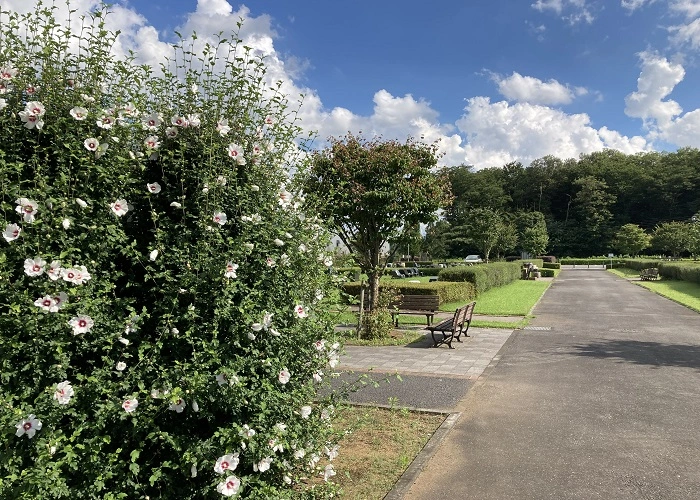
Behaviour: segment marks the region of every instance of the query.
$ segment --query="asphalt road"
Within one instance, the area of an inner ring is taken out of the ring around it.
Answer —
[[[700,499],[700,315],[602,270],[563,270],[535,309],[531,329],[516,331],[501,350],[499,363],[467,393],[456,408],[463,413],[415,481],[405,499],[636,499]]]

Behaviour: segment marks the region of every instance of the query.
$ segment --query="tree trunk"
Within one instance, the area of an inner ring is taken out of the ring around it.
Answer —
[[[380,275],[376,269],[368,275],[369,295],[369,308],[371,311],[376,309],[378,307],[379,291],[379,287]]]

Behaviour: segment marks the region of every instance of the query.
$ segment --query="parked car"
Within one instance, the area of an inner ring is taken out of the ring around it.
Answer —
[[[463,261],[469,265],[480,263],[484,262],[483,261],[480,256],[481,255],[468,255]]]

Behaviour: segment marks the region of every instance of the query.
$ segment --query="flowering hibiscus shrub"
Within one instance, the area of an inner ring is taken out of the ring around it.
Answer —
[[[332,460],[337,454],[329,423],[333,413],[332,401],[320,399],[316,392],[339,360],[324,302],[333,287],[325,249],[327,235],[311,214],[304,213],[290,170],[304,168],[303,148],[294,145],[299,133],[290,104],[278,88],[265,88],[264,64],[237,41],[199,46],[194,40],[176,45],[171,60],[158,70],[115,58],[110,51],[116,35],[105,30],[103,10],[85,19],[79,34],[62,27],[44,7],[27,17],[0,11],[0,267],[0,498],[214,498],[238,495],[247,498],[323,497],[332,494]]]

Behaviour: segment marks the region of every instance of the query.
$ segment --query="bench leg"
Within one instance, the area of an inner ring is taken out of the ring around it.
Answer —
[[[451,344],[452,340],[454,336],[453,336],[452,332],[447,333],[443,332],[437,332],[443,336],[440,339],[436,338],[436,333],[435,331],[431,331],[431,335],[434,343],[433,347],[438,347],[441,345],[446,343],[450,349],[455,349]]]

